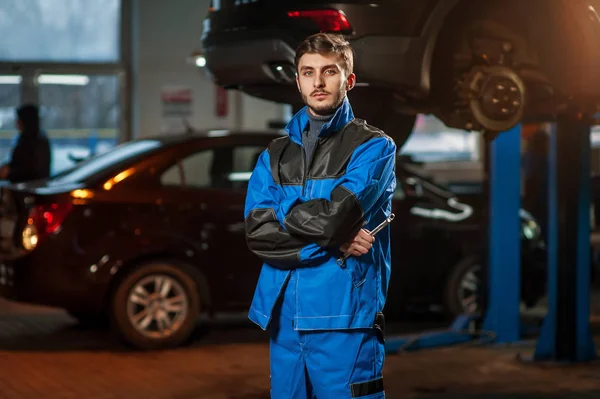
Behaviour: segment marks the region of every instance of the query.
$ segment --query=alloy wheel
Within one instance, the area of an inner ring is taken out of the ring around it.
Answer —
[[[132,326],[141,334],[149,338],[162,339],[169,337],[177,331],[185,320],[189,311],[189,299],[182,285],[171,276],[154,274],[145,277],[135,284],[128,295],[127,304],[127,317]]]
[[[458,290],[457,295],[464,314],[476,314],[480,309],[478,298],[478,294],[480,289],[481,279],[480,274],[481,268],[479,264],[475,264],[466,270],[462,277],[458,286]]]

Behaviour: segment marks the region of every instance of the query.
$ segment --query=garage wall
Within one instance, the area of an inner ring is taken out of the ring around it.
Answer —
[[[173,131],[184,125],[183,121],[184,117],[191,126],[200,129],[210,128],[227,129],[264,129],[271,118],[279,120],[285,116],[286,107],[278,104],[257,99],[235,91],[228,91],[228,111],[225,117],[217,117],[215,109],[215,87],[203,70],[198,68],[188,59],[193,50],[200,48],[200,39],[202,32],[202,22],[208,10],[210,0],[134,0],[133,9],[133,129],[134,137],[143,137],[157,134],[162,131]],[[163,105],[161,101],[161,91],[168,86],[177,89],[178,87],[191,89],[191,105],[189,109],[190,115],[182,117],[163,116]]]

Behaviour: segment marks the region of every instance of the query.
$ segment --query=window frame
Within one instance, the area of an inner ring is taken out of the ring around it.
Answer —
[[[120,91],[119,95],[121,119],[119,125],[119,134],[117,141],[121,143],[133,139],[133,114],[132,110],[133,88],[130,70],[132,65],[133,6],[133,0],[121,0],[119,34],[119,54],[117,60],[113,62],[86,62],[74,61],[70,62],[36,61],[10,61],[0,59],[0,75],[21,75],[20,103],[39,103],[40,95],[37,83],[37,77],[42,74],[73,74],[96,75],[116,75],[119,81]]]
[[[248,137],[235,137],[229,136],[209,138],[195,142],[185,142],[185,144],[174,146],[162,155],[163,161],[151,169],[151,184],[159,189],[188,191],[218,191],[245,195],[246,189],[232,189],[217,187],[198,187],[178,185],[163,185],[161,182],[162,175],[169,169],[195,153],[205,150],[213,150],[217,148],[222,148],[251,147],[262,148],[261,152],[265,150],[273,137],[267,136],[259,137],[248,134]]]
[[[202,191],[223,191],[233,193],[245,193],[247,188],[232,188],[208,186],[204,187],[192,186],[186,184],[186,180],[185,169],[183,165],[184,160],[197,154],[203,151],[214,151],[220,149],[230,149],[234,157],[236,148],[249,147],[261,148],[260,153],[266,149],[266,144],[258,141],[254,142],[243,140],[235,140],[224,141],[210,140],[199,145],[196,145],[191,148],[184,149],[178,148],[174,152],[169,154],[168,159],[160,167],[155,170],[154,184],[163,189]],[[179,171],[179,175],[182,181],[182,185],[166,185],[162,183],[162,176],[171,169],[177,167]]]

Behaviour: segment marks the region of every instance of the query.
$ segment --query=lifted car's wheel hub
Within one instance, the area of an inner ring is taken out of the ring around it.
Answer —
[[[510,120],[518,113],[521,107],[522,99],[522,94],[514,81],[498,76],[493,76],[485,83],[481,96],[482,110],[489,116],[497,120]]]
[[[525,100],[525,87],[524,83],[518,74],[510,68],[501,66],[482,66],[473,68],[464,78],[461,96],[467,101],[468,107],[473,119],[468,129],[498,132],[507,130],[519,123],[523,116]]]

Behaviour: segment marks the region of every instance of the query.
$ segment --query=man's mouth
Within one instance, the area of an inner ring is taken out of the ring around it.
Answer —
[[[326,97],[329,94],[324,92],[323,92],[320,92],[312,94],[313,99],[314,98],[318,98],[317,99]]]

